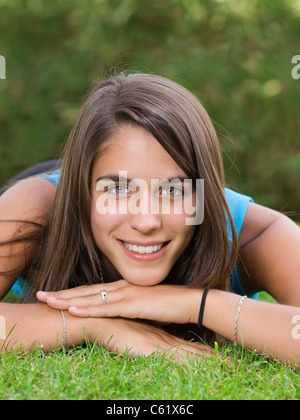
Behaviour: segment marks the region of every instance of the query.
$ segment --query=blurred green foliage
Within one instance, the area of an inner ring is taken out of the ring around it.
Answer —
[[[300,53],[300,0],[62,0],[0,0],[0,54],[6,58],[6,80],[0,80],[0,184],[27,166],[59,156],[86,92],[95,82],[107,76],[112,68],[161,74],[182,84],[196,94],[205,106],[216,125],[222,147],[229,186],[254,197],[256,202],[284,211],[293,211],[300,215],[300,190],[299,103],[300,81],[292,78],[292,57]]]

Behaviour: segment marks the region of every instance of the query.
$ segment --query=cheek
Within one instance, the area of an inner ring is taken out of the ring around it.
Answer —
[[[109,238],[110,234],[124,223],[124,216],[115,214],[98,214],[95,204],[91,211],[91,226],[93,235],[96,243],[101,249],[106,247],[109,243]]]
[[[187,214],[182,214],[178,215],[174,214],[171,214],[164,217],[163,224],[165,229],[173,233],[173,237],[180,243],[185,245],[189,243],[192,237],[195,230],[195,226],[188,225],[186,222],[187,218]]]

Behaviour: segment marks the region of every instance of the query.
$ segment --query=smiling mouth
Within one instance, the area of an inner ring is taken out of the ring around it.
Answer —
[[[159,252],[163,247],[169,243],[169,242],[160,243],[152,245],[144,246],[133,244],[127,242],[121,241],[124,246],[130,251],[140,254],[153,254]]]

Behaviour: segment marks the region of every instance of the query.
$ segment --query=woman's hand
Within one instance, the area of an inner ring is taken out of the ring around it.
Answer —
[[[166,356],[174,356],[178,360],[184,360],[187,356],[192,358],[195,357],[200,360],[205,356],[212,357],[216,357],[215,351],[210,347],[201,343],[188,342],[178,338],[168,333],[157,327],[139,321],[117,318],[119,319],[105,319],[101,320],[95,319],[90,319],[94,325],[93,329],[95,336],[89,334],[92,341],[97,339],[99,345],[119,354],[123,354],[127,352],[132,355],[136,355],[147,356],[157,350],[162,354]],[[217,357],[225,357],[218,352]],[[100,321],[101,328],[97,327]]]
[[[112,283],[82,286],[57,292],[38,292],[37,297],[40,301],[45,303],[54,308],[67,310],[74,316],[80,317],[107,318],[117,317],[133,319],[145,319],[163,322],[182,324],[189,323],[197,323],[202,294],[202,290],[196,289],[190,289],[182,286],[164,285],[150,286],[148,287],[133,285],[124,280],[120,280]],[[107,293],[107,298],[105,302],[102,297],[100,291],[104,289]]]

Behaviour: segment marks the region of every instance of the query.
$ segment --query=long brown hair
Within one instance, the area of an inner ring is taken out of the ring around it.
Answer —
[[[225,291],[228,286],[228,280],[237,259],[237,237],[233,221],[224,194],[224,172],[220,148],[216,133],[208,114],[195,96],[183,87],[168,79],[158,76],[146,74],[120,74],[102,82],[90,93],[82,107],[65,148],[60,182],[57,191],[52,213],[44,235],[45,239],[40,259],[36,289],[59,290],[84,284],[99,283],[101,266],[105,272],[100,252],[94,241],[90,220],[91,202],[91,176],[94,163],[106,142],[113,134],[117,127],[124,124],[135,124],[149,131],[172,157],[190,179],[204,179],[204,222],[196,227],[194,236],[189,246],[174,265],[165,282],[198,287],[211,286]],[[228,235],[227,216],[230,222],[232,233],[232,242]],[[104,278],[109,281],[108,273],[104,273]]]

